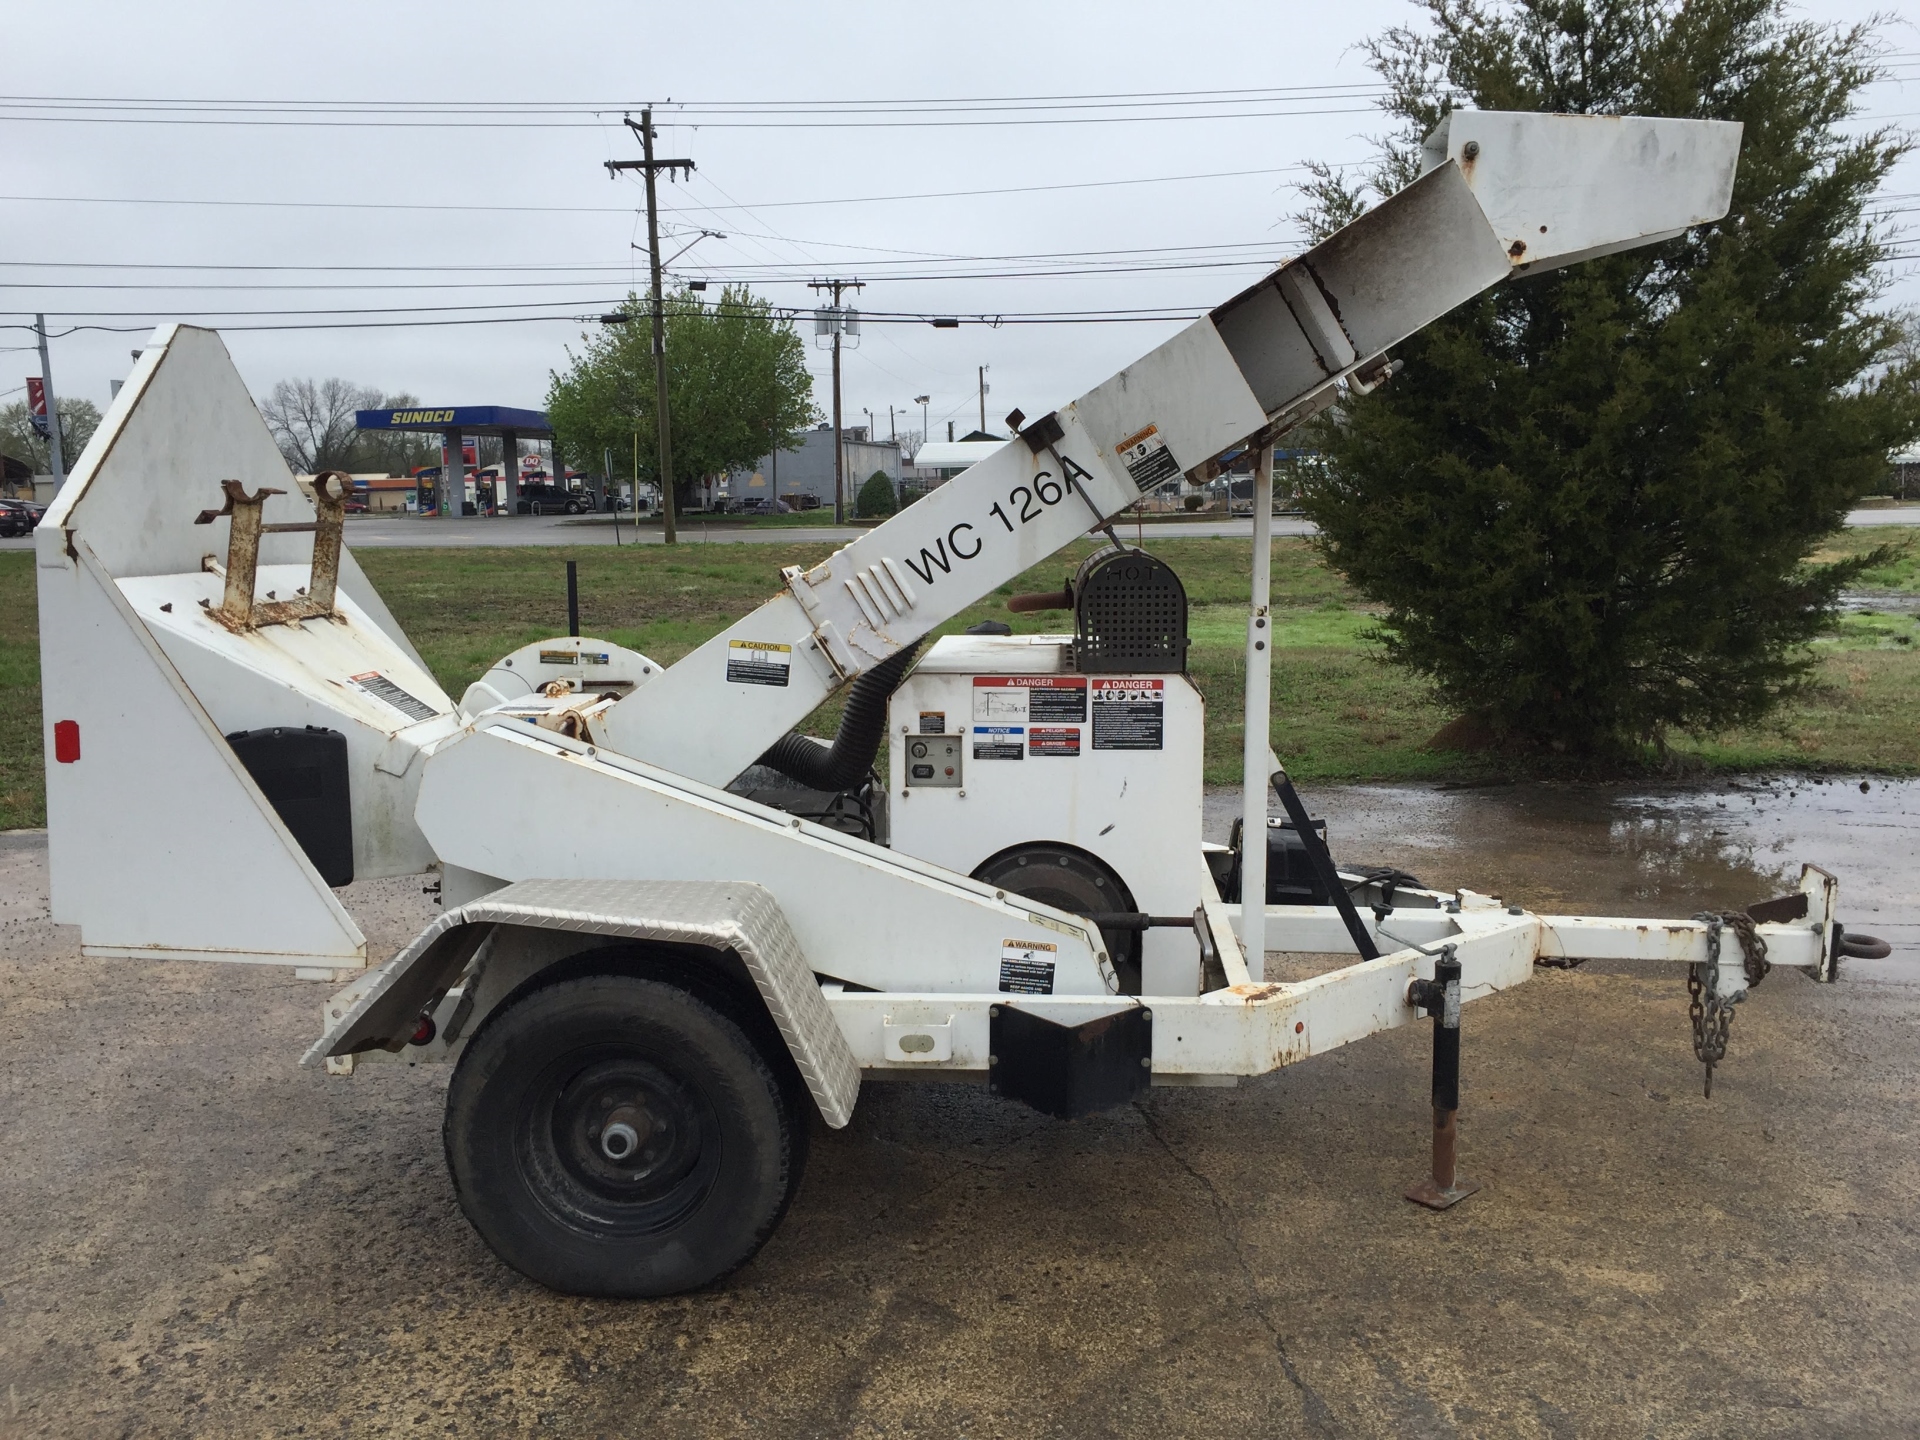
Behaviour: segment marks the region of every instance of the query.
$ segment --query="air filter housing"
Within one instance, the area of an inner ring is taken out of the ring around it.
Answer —
[[[1080,567],[1072,587],[1075,603],[1074,661],[1082,674],[1145,673],[1183,673],[1188,649],[1187,601],[1183,584],[1167,564],[1142,550],[1110,545],[1089,556]]]

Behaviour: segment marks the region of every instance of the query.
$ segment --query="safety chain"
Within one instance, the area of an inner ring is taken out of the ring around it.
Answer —
[[[1726,1054],[1734,1001],[1723,1001],[1718,990],[1723,928],[1731,928],[1740,942],[1744,970],[1749,988],[1757,987],[1770,971],[1765,940],[1758,934],[1750,914],[1731,911],[1698,913],[1693,918],[1707,926],[1707,961],[1688,967],[1689,1012],[1694,1052],[1705,1068],[1704,1094],[1710,1099],[1714,1067]]]

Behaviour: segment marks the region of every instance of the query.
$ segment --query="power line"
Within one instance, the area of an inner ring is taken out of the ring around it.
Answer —
[[[660,208],[663,215],[910,202],[1194,182],[1305,172],[1305,164],[1228,171],[929,192],[739,203]],[[17,203],[95,204],[224,208],[313,209],[386,211],[558,214],[633,214],[638,206],[513,206],[430,203],[188,199],[173,197],[91,197],[35,195],[0,195],[0,201]],[[1336,168],[1348,168],[1371,162],[1358,160],[1339,163]]]

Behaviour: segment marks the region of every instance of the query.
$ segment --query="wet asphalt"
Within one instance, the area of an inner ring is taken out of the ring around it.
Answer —
[[[1462,1168],[1487,1187],[1452,1212],[1432,1215],[1399,1198],[1425,1165],[1427,1035],[1396,1030],[1232,1090],[1157,1090],[1131,1109],[1059,1124],[970,1088],[868,1084],[848,1130],[816,1133],[807,1178],[780,1232],[750,1265],[713,1291],[653,1303],[584,1302],[544,1292],[498,1264],[460,1217],[440,1157],[441,1069],[369,1066],[343,1081],[296,1068],[327,988],[275,969],[86,960],[46,916],[44,838],[0,836],[0,1436],[560,1435],[575,1436],[1897,1436],[1920,1432],[1920,1146],[1920,783],[1852,780],[1636,793],[1573,786],[1314,788],[1341,859],[1387,863],[1541,908],[1670,917],[1783,892],[1806,859],[1840,875],[1847,919],[1896,943],[1891,960],[1854,966],[1831,988],[1777,971],[1739,1012],[1712,1102],[1701,1098],[1679,975],[1625,966],[1549,972],[1465,1011]],[[345,892],[376,947],[393,948],[432,913],[416,882],[381,882]],[[1223,831],[1234,797],[1209,797],[1209,827]]]

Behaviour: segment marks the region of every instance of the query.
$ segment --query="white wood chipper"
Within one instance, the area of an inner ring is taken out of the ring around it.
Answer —
[[[449,1167],[466,1214],[503,1260],[559,1291],[641,1297],[698,1287],[742,1264],[776,1227],[800,1178],[811,1117],[846,1126],[865,1076],[976,1083],[1062,1118],[1128,1102],[1150,1085],[1226,1086],[1431,1015],[1435,1032],[1434,1171],[1409,1197],[1442,1208],[1473,1188],[1453,1171],[1460,1008],[1556,960],[1634,958],[1689,966],[1701,1058],[1723,1054],[1731,1008],[1766,961],[1828,980],[1846,946],[1833,879],[1809,867],[1799,893],[1734,919],[1624,920],[1533,914],[1467,890],[1441,894],[1393,872],[1339,870],[1269,747],[1268,559],[1273,438],[1337,400],[1354,404],[1393,374],[1389,346],[1505,278],[1655,242],[1727,213],[1741,131],[1729,123],[1460,111],[1431,136],[1418,180],[1078,399],[1028,423],[998,452],[810,569],[788,568],[773,599],[670,667],[601,640],[558,636],[505,656],[456,703],[442,690],[342,543],[343,477],[296,486],[216,333],[181,325],[158,331],[37,534],[53,919],[78,926],[86,955],[278,964],[336,983],[308,1061],[344,1075],[370,1057],[454,1063],[444,1127]],[[1105,528],[1144,494],[1244,447],[1257,453],[1242,839],[1202,842],[1202,700],[1185,672],[1187,600],[1171,568]],[[1108,537],[1062,592],[1015,601],[1071,614],[1070,634],[926,636],[963,609],[1091,530]],[[355,879],[438,873],[443,914],[394,957],[375,956],[333,890]],[[1354,962],[1293,984],[1264,978],[1268,952],[1351,952]],[[791,731],[844,686],[845,716],[831,745]]]

